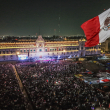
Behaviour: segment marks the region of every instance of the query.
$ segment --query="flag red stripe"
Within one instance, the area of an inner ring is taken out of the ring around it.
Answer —
[[[83,30],[86,36],[87,42],[85,42],[85,47],[89,47],[96,46],[98,43],[99,45],[99,36],[100,26],[99,17],[97,16],[85,22],[81,25],[81,27]]]

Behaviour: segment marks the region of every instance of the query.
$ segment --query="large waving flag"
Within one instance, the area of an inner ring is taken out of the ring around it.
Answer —
[[[85,22],[81,25],[81,27],[83,30],[85,34],[87,41],[85,43],[85,47],[90,47],[95,46],[100,43],[104,42],[106,39],[110,37],[110,7],[109,9],[105,11],[99,15]]]

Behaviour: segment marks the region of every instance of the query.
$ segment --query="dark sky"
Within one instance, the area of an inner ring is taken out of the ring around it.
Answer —
[[[25,36],[32,35],[36,35],[36,33],[39,34],[39,28],[40,30],[40,34],[45,35],[55,35],[53,34],[60,35],[84,35],[84,33],[82,29],[80,27],[82,23],[98,15],[104,11],[105,8],[105,10],[109,8],[110,8],[110,0],[0,0],[0,36],[3,35],[15,35],[13,36],[20,35],[20,36],[27,35]],[[59,28],[58,24],[60,24],[60,33],[58,32],[59,30]],[[60,22],[59,19],[59,15],[60,17]],[[56,33],[55,31],[56,28]]]

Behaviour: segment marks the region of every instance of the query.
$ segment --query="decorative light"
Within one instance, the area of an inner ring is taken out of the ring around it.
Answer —
[[[21,53],[17,52],[17,56],[18,55]]]

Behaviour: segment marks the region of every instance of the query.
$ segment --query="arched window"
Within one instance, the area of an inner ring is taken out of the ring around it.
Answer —
[[[3,54],[5,54],[5,51],[3,51]]]
[[[47,49],[44,50],[47,52]]]
[[[40,53],[42,50],[43,49],[39,49]]]
[[[42,44],[39,44],[39,47],[42,47]]]

